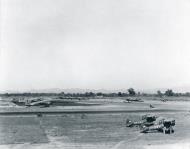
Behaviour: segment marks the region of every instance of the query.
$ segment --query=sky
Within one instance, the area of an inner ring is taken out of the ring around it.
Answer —
[[[21,91],[33,89],[62,88],[104,89],[123,89],[131,87],[138,89],[167,88],[186,86],[190,86],[190,4],[190,0],[0,0],[1,11],[0,18],[0,91],[13,90]]]

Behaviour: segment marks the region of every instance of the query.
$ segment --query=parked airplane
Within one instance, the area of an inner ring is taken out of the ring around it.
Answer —
[[[174,127],[175,125],[175,120],[173,119],[165,119],[161,122],[163,123],[156,124],[148,127],[146,126],[144,126],[142,127],[142,131],[140,132],[145,133],[159,131],[159,132],[163,132],[164,134],[169,133],[169,134],[174,133],[173,125]]]
[[[157,116],[156,115],[146,114],[148,115],[143,115],[142,118],[142,120],[138,121],[132,121],[128,119],[126,121],[126,126],[128,127],[139,126],[143,126],[141,125],[145,126],[143,125],[148,126],[154,125],[155,120],[156,122]]]
[[[127,98],[127,100],[126,98],[124,102],[130,103],[131,102],[145,102],[140,98]]]
[[[174,127],[175,125],[175,120],[173,119],[169,119],[161,117],[158,117],[154,115],[144,115],[143,117],[142,115],[142,120],[140,121],[134,121],[134,122],[128,119],[127,118],[126,125],[127,127],[140,126],[138,127],[142,130],[139,132],[143,133],[154,132],[163,132],[164,134],[166,133],[170,133],[168,134],[174,133],[173,125]]]

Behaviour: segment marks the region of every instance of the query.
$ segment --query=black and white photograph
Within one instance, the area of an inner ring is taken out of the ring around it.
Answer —
[[[0,149],[190,149],[190,0],[0,0]]]

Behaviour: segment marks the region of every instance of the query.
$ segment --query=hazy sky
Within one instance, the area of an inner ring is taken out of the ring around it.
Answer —
[[[181,86],[190,86],[190,0],[0,0],[1,4],[0,31],[1,38],[0,69],[0,90],[21,90],[51,88],[62,88],[119,89],[133,87],[138,89],[159,88],[167,88]]]

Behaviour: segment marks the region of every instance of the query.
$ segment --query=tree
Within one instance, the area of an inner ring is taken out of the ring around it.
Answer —
[[[99,92],[95,95],[100,96],[104,95],[100,92]]]
[[[121,97],[122,95],[122,93],[120,92],[118,92],[118,96]]]
[[[157,92],[158,97],[162,97],[163,95],[161,91],[159,89]]]
[[[172,89],[169,89],[165,91],[165,95],[168,96],[174,96],[174,91],[173,93]]]
[[[65,94],[66,93],[62,92],[59,94],[64,96]]]
[[[128,91],[130,96],[132,96],[136,95],[136,93],[134,89],[133,88],[129,88]]]
[[[186,92],[185,95],[186,96],[190,97],[188,96],[190,96],[190,92]]]
[[[86,92],[85,95],[85,97],[92,97],[96,95],[92,92]]]

